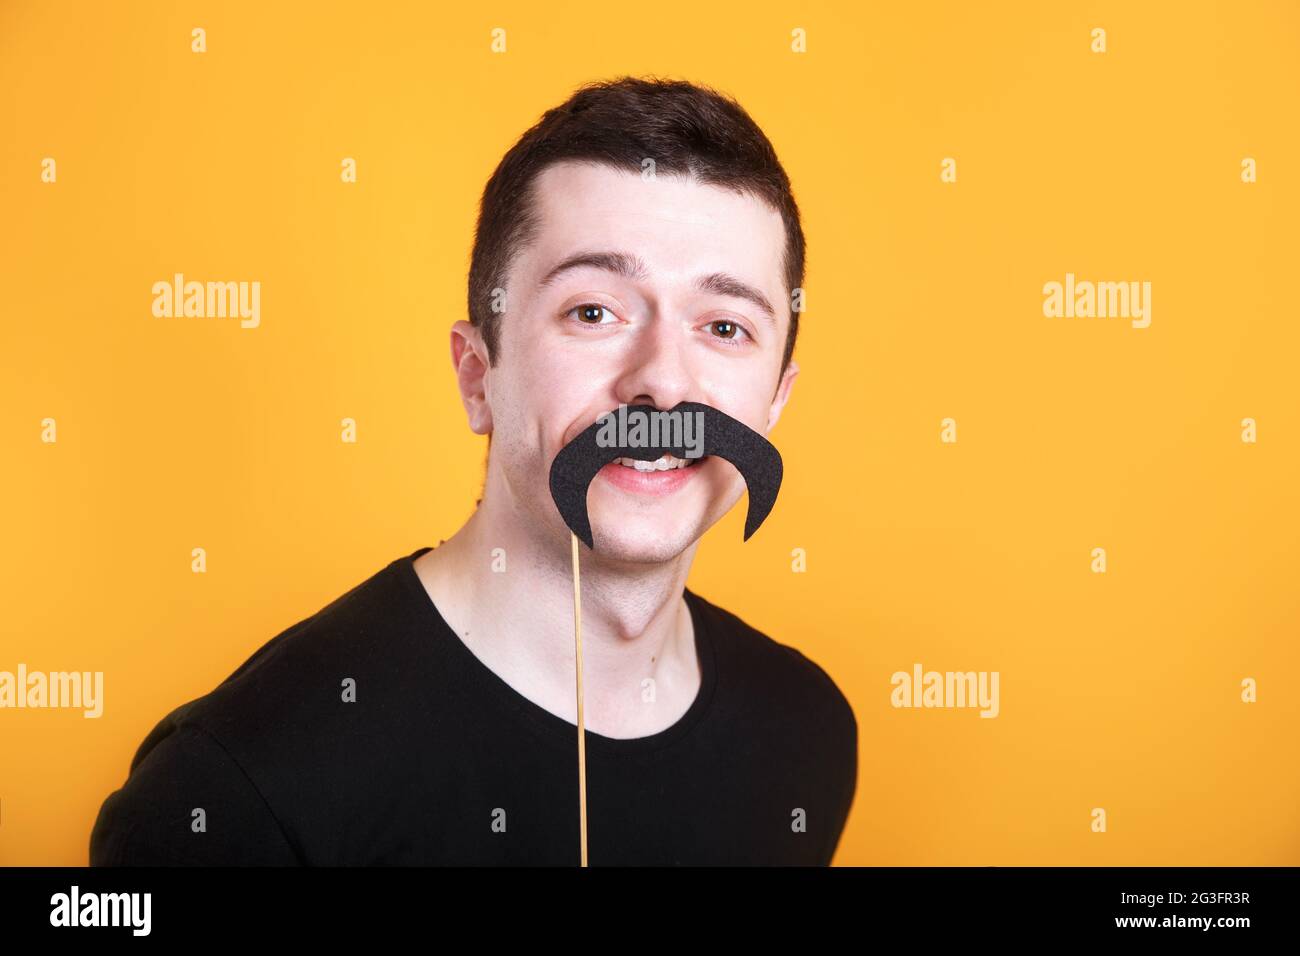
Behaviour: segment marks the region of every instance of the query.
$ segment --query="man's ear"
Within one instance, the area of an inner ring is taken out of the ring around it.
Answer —
[[[799,372],[799,368],[796,362],[792,359],[782,376],[771,406],[766,432],[770,432],[777,422],[785,405],[789,398],[793,383]]]
[[[479,329],[467,321],[459,320],[453,324],[450,333],[450,348],[452,361],[462,402],[466,410],[470,428],[476,434],[492,434],[492,416],[486,393],[487,389],[488,357]]]

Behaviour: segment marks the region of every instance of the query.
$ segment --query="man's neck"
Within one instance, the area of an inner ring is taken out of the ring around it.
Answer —
[[[416,561],[416,572],[444,618],[473,654],[517,691],[549,711],[575,723],[573,581],[570,544],[528,534],[525,523],[501,515],[485,501],[458,533]],[[674,724],[694,701],[701,681],[692,621],[682,596],[696,545],[663,565],[615,565],[579,544],[583,650],[584,722],[588,729],[611,737],[642,737]]]

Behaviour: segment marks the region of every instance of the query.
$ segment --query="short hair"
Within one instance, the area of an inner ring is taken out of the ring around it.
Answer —
[[[540,219],[533,204],[534,182],[543,169],[564,161],[582,161],[640,173],[645,159],[653,159],[655,174],[690,175],[704,183],[728,188],[763,199],[782,217],[786,238],[783,261],[787,291],[803,288],[806,248],[798,210],[787,176],[765,134],[734,99],[711,88],[684,81],[624,76],[612,80],[583,84],[561,105],[551,109],[508,150],[487,183],[481,199],[469,274],[468,303],[471,324],[480,329],[491,365],[495,365],[501,349],[500,313],[493,308],[496,289],[504,288],[506,274],[523,247],[535,238]],[[783,374],[792,357],[798,330],[798,311],[791,296],[789,328],[781,368]]]

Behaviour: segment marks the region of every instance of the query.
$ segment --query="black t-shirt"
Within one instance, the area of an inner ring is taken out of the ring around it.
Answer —
[[[273,638],[214,690],[173,710],[151,731],[134,756],[126,783],[106,798],[90,838],[90,865],[576,865],[580,862],[577,727],[518,693],[474,655],[443,619],[412,567],[427,546],[396,560],[324,608]],[[701,688],[689,709],[671,728],[630,740],[585,732],[589,865],[828,865],[837,846],[857,787],[857,726],[851,706],[826,672],[811,660],[686,589],[701,666]]]

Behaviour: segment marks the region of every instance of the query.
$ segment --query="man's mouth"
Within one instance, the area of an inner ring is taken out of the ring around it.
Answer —
[[[700,471],[699,464],[710,456],[684,459],[665,454],[655,461],[644,461],[623,457],[612,460],[599,470],[598,475],[606,480],[619,490],[638,495],[662,496],[672,494],[691,482]]]
[[[690,467],[699,462],[702,458],[692,458],[682,459],[666,454],[654,461],[645,461],[637,459],[623,457],[615,459],[613,463],[642,472],[667,471]]]

